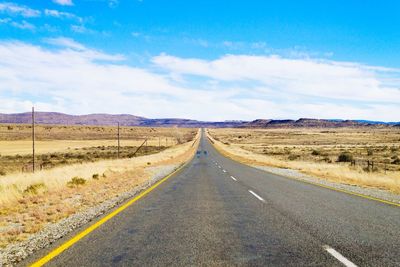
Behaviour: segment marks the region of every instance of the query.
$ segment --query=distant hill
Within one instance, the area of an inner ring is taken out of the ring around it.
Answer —
[[[116,125],[119,121],[121,125],[132,126],[138,125],[147,119],[133,115],[123,114],[118,115],[102,114],[76,115],[70,115],[61,113],[51,112],[35,112],[35,122],[38,124],[51,124],[74,125]],[[0,123],[31,123],[31,114],[29,111],[28,113],[6,114],[0,114]]]
[[[299,128],[303,127],[316,128],[354,127],[400,127],[400,122],[388,122],[390,123],[362,120],[346,120],[334,119],[330,120],[322,119],[303,118],[296,120],[285,120],[259,119],[252,121],[228,121],[214,122],[175,118],[170,118],[152,119],[126,114],[117,114],[119,115],[105,114],[71,115],[62,113],[52,112],[35,112],[35,120],[37,124],[72,125],[115,125],[119,122],[121,126],[137,126],[160,127],[206,127],[259,128]],[[0,123],[25,124],[31,123],[31,113],[0,114]]]
[[[348,127],[356,127],[377,126],[388,126],[384,123],[371,123],[353,120],[332,120],[318,119],[302,118],[297,120],[255,120],[244,124],[239,127],[260,128],[325,128]]]
[[[126,114],[110,115],[112,114],[99,114],[77,115],[71,115],[62,113],[50,112],[35,112],[35,123],[40,124],[67,125],[102,125],[106,126],[111,125],[115,125],[119,122],[121,126],[138,126],[161,127],[171,127],[175,126],[182,127],[235,127],[243,123],[240,121],[212,122],[208,122],[186,119],[172,118],[152,119]],[[0,123],[26,124],[31,123],[31,112],[26,113],[6,114],[0,114]]]

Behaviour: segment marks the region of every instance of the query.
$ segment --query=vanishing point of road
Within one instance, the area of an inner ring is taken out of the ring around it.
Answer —
[[[332,190],[265,172],[239,163],[225,157],[215,150],[203,133],[196,156],[181,170],[136,202],[77,242],[47,263],[48,266],[263,266],[400,266],[400,207]],[[39,258],[69,239],[69,235],[33,258]]]

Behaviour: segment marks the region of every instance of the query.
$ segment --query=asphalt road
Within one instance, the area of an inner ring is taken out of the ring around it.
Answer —
[[[340,266],[354,264],[360,266],[400,266],[400,208],[382,203],[304,183],[261,171],[235,162],[220,155],[203,135],[199,148],[199,153],[183,170],[163,183],[149,194],[98,228],[48,263],[49,266],[212,266]]]

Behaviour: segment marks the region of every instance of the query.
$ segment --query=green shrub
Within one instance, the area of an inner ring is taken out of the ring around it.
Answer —
[[[79,185],[84,185],[86,182],[87,181],[83,178],[79,177],[73,177],[67,184],[67,186],[72,187],[81,186]]]
[[[370,148],[367,149],[367,154],[368,156],[372,156],[373,154],[373,150]]]
[[[337,162],[349,162],[353,161],[353,156],[348,152],[344,152],[340,153],[338,157]]]
[[[24,191],[25,194],[33,194],[35,195],[39,193],[40,192],[38,191],[45,190],[46,186],[42,183],[36,183],[38,184],[33,184],[27,187]]]

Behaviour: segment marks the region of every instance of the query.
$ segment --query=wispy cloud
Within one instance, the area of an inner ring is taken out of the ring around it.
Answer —
[[[5,19],[0,19],[0,24],[6,24],[11,26],[17,28],[25,30],[32,30],[32,31],[36,29],[36,28],[33,24],[26,22],[28,21],[23,20],[18,22],[19,21],[15,21],[10,18],[3,18]]]
[[[72,6],[73,4],[72,0],[53,0],[54,3],[65,6]]]
[[[49,38],[45,39],[46,42],[50,44],[58,46],[63,47],[69,48],[77,50],[86,50],[86,47],[80,43],[77,42],[70,38],[63,37],[59,37],[57,38]]]
[[[119,4],[119,0],[108,0],[108,4],[110,8],[116,8]]]
[[[45,9],[44,12],[44,13],[46,16],[58,18],[63,19],[68,19],[75,20],[79,22],[82,22],[83,20],[82,18],[74,14],[67,12],[63,12],[56,10]]]
[[[27,18],[30,17],[37,17],[41,15],[41,12],[38,10],[33,9],[26,6],[17,4],[16,3],[6,2],[2,2],[4,3],[0,3],[0,12],[2,13],[6,13],[10,15],[19,15]]]
[[[91,34],[95,33],[95,31],[86,27],[85,25],[81,24],[77,25],[72,25],[70,26],[71,30],[72,31],[76,33],[80,33],[82,34],[87,33]]]
[[[398,120],[400,96],[399,87],[385,85],[387,77],[391,77],[391,84],[396,85],[400,74],[394,70],[348,62],[338,62],[314,59],[291,59],[275,56],[262,56],[228,55],[214,60],[188,59],[163,54],[152,59],[154,66],[138,67],[127,65],[123,56],[109,54],[89,48],[69,38],[61,37],[52,39],[45,39],[47,43],[56,46],[49,49],[23,42],[0,42],[0,112],[18,112],[26,110],[34,103],[40,109],[82,114],[95,112],[130,113],[150,117],[186,117],[198,119],[221,120],[230,119],[281,118],[316,117],[321,118],[338,118],[388,120]]]

